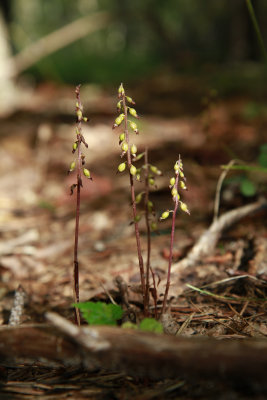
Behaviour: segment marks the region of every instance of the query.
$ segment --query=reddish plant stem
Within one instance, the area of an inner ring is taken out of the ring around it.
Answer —
[[[175,201],[175,206],[173,212],[172,219],[171,236],[170,247],[168,265],[167,279],[164,297],[162,307],[161,315],[165,313],[166,312],[166,308],[168,295],[170,285],[171,271],[172,262],[173,256],[173,246],[174,242],[175,226],[176,215],[177,213],[179,202],[178,198],[176,196]],[[179,173],[177,173],[174,187],[177,189],[179,181]],[[179,159],[179,164],[180,162],[180,157]]]
[[[143,300],[144,311],[146,315],[147,305],[145,297],[145,278],[144,267],[141,249],[141,245],[139,227],[138,223],[136,220],[137,213],[136,208],[135,193],[133,176],[129,173],[130,178],[131,198],[133,216],[135,231],[138,259],[139,262],[140,276]],[[128,111],[125,96],[125,92],[122,95],[122,101],[124,113],[125,114],[124,123],[125,136],[128,146],[127,155],[127,159],[128,169],[130,169],[132,162],[130,148],[130,144],[128,126]]]
[[[79,231],[80,209],[80,193],[82,184],[81,173],[82,162],[81,157],[81,146],[82,136],[81,131],[82,127],[82,116],[78,115],[77,138],[77,153],[78,151],[77,160],[77,181],[76,204],[76,215],[75,230],[74,253],[74,270],[73,274],[74,284],[73,286],[74,298],[75,303],[79,303],[79,268],[78,253]],[[79,108],[81,111],[82,107],[80,97],[80,86],[76,86],[76,96]],[[79,309],[75,306],[75,321],[77,325],[80,325],[80,313]]]
[[[149,220],[149,211],[148,207],[149,197],[149,178],[148,167],[149,169],[148,162],[148,151],[146,147],[144,156],[145,158],[145,197],[144,201],[145,209],[145,216],[147,235],[147,250],[146,271],[146,277],[145,281],[146,285],[145,288],[145,303],[147,306],[147,312],[149,315],[148,307],[149,309],[149,292],[150,284],[149,286],[150,269],[151,247],[151,232]]]
[[[153,296],[152,296],[153,298],[155,311],[154,312],[155,319],[158,319],[157,304],[157,291],[155,279],[155,274],[152,268],[150,267],[151,274],[153,283]]]

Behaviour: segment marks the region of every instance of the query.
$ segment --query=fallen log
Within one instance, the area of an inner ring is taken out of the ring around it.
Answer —
[[[54,313],[50,313],[46,316],[52,325],[41,325],[9,326],[0,328],[0,366],[13,365],[18,362],[22,363],[38,361],[46,365],[82,366],[89,370],[99,369],[112,372],[120,372],[130,376],[158,380],[166,378],[188,377],[205,379],[235,381],[241,379],[266,385],[267,351],[267,340],[246,339],[242,340],[218,340],[200,337],[190,338],[169,336],[105,326],[93,327],[78,327]]]

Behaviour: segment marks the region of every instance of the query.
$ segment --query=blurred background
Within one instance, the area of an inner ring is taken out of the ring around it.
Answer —
[[[122,81],[132,85],[154,78],[153,85],[157,85],[157,80],[176,78],[193,77],[191,91],[194,97],[200,86],[218,90],[221,96],[233,93],[243,93],[249,91],[262,95],[265,89],[262,83],[264,71],[256,35],[252,25],[245,0],[236,0],[232,2],[221,0],[208,0],[204,3],[196,0],[167,0],[163,2],[158,0],[137,1],[123,0],[79,0],[72,2],[65,0],[1,0],[1,62],[3,66],[6,60],[6,71],[1,71],[2,77],[12,75],[34,85],[49,81],[61,84],[92,83],[112,88]],[[267,5],[265,0],[254,0],[253,5],[264,40],[267,36],[266,16]]]

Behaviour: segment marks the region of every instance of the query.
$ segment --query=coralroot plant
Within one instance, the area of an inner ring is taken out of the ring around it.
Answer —
[[[119,164],[118,171],[121,172],[128,170],[130,182],[131,199],[133,219],[134,224],[138,258],[140,274],[141,287],[143,299],[144,311],[145,315],[147,315],[148,306],[148,302],[145,294],[146,290],[146,283],[143,258],[142,254],[140,238],[139,225],[140,216],[137,214],[136,201],[134,182],[134,178],[139,181],[141,180],[140,171],[134,164],[141,157],[137,155],[137,146],[130,141],[130,134],[129,129],[136,134],[139,134],[139,130],[135,121],[129,119],[129,115],[137,119],[140,118],[139,117],[136,111],[132,106],[136,104],[131,97],[126,96],[123,84],[121,84],[118,90],[118,94],[119,100],[117,104],[119,115],[115,120],[113,127],[113,130],[123,123],[124,131],[119,136],[119,142],[121,146],[122,153],[121,154],[121,158],[126,158],[126,161]]]
[[[190,215],[190,213],[186,204],[180,200],[179,188],[184,189],[182,190],[187,190],[186,183],[186,179],[183,170],[183,163],[179,154],[179,158],[176,162],[174,166],[175,176],[170,179],[170,185],[171,193],[174,203],[174,210],[167,210],[161,214],[160,220],[163,220],[169,217],[172,212],[172,220],[171,235],[169,256],[168,265],[167,280],[166,285],[161,314],[164,314],[166,310],[167,301],[170,284],[171,270],[172,261],[173,257],[173,249],[175,229],[175,221],[177,212],[179,207],[183,211]]]
[[[76,217],[75,230],[74,253],[73,287],[74,301],[76,304],[79,303],[79,272],[78,249],[79,231],[80,209],[80,197],[81,189],[83,186],[82,175],[88,179],[92,179],[90,172],[87,168],[84,167],[85,163],[85,157],[82,151],[82,146],[88,148],[88,144],[86,142],[82,133],[82,122],[87,122],[88,118],[83,116],[83,108],[80,97],[80,85],[78,85],[75,90],[76,96],[76,112],[77,118],[76,135],[76,139],[73,144],[72,153],[76,153],[77,155],[74,161],[71,162],[69,172],[70,173],[76,170],[76,176],[77,178],[76,183],[71,186],[71,196],[76,189]],[[75,311],[75,320],[77,325],[80,325],[80,315],[79,310],[76,306]]]
[[[119,135],[119,142],[122,151],[121,156],[127,160],[119,164],[118,171],[121,172],[128,170],[130,180],[131,200],[133,217],[133,221],[135,228],[135,232],[139,265],[141,285],[143,300],[144,312],[145,316],[149,315],[148,305],[149,307],[150,279],[151,272],[153,283],[152,296],[154,300],[155,308],[155,318],[157,316],[156,302],[157,304],[156,294],[155,279],[153,271],[150,264],[151,244],[151,231],[155,231],[157,227],[155,220],[154,204],[149,199],[149,195],[150,187],[155,186],[155,176],[162,175],[161,171],[155,166],[148,163],[148,153],[147,149],[142,153],[137,154],[137,146],[130,141],[130,134],[133,132],[139,135],[139,131],[136,122],[128,117],[140,118],[135,109],[131,106],[136,104],[131,97],[126,96],[123,85],[121,84],[118,91],[119,102],[117,104],[119,115],[115,120],[113,127],[114,129],[123,124],[124,131]],[[145,218],[147,233],[147,253],[146,266],[144,266],[141,247],[139,227],[139,222],[141,219],[141,214],[137,212],[136,205],[140,203],[143,200]],[[144,191],[135,195],[134,179],[140,182],[143,171],[145,186]],[[145,161],[144,165],[140,168],[135,167],[135,162],[139,161],[143,156]]]

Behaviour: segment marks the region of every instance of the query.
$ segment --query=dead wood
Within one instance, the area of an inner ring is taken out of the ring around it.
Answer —
[[[180,271],[188,267],[196,265],[198,262],[202,262],[203,258],[209,255],[213,252],[218,241],[223,231],[227,229],[231,226],[247,216],[252,214],[262,209],[267,208],[267,199],[262,199],[251,204],[237,208],[226,213],[222,215],[212,223],[208,230],[204,232],[196,243],[185,258],[180,261],[172,266],[172,273]]]
[[[37,325],[13,327],[0,327],[0,365],[5,365],[16,362],[37,361],[48,364],[61,363],[65,365],[78,366],[82,365],[89,370],[96,369],[120,372],[130,376],[155,379],[174,378],[184,376],[213,379],[250,379],[264,382],[266,378],[267,358],[267,340],[246,340],[218,341],[208,338],[190,338],[169,336],[105,326],[99,327],[78,327],[54,313],[49,313],[48,318],[55,327],[44,325]]]

